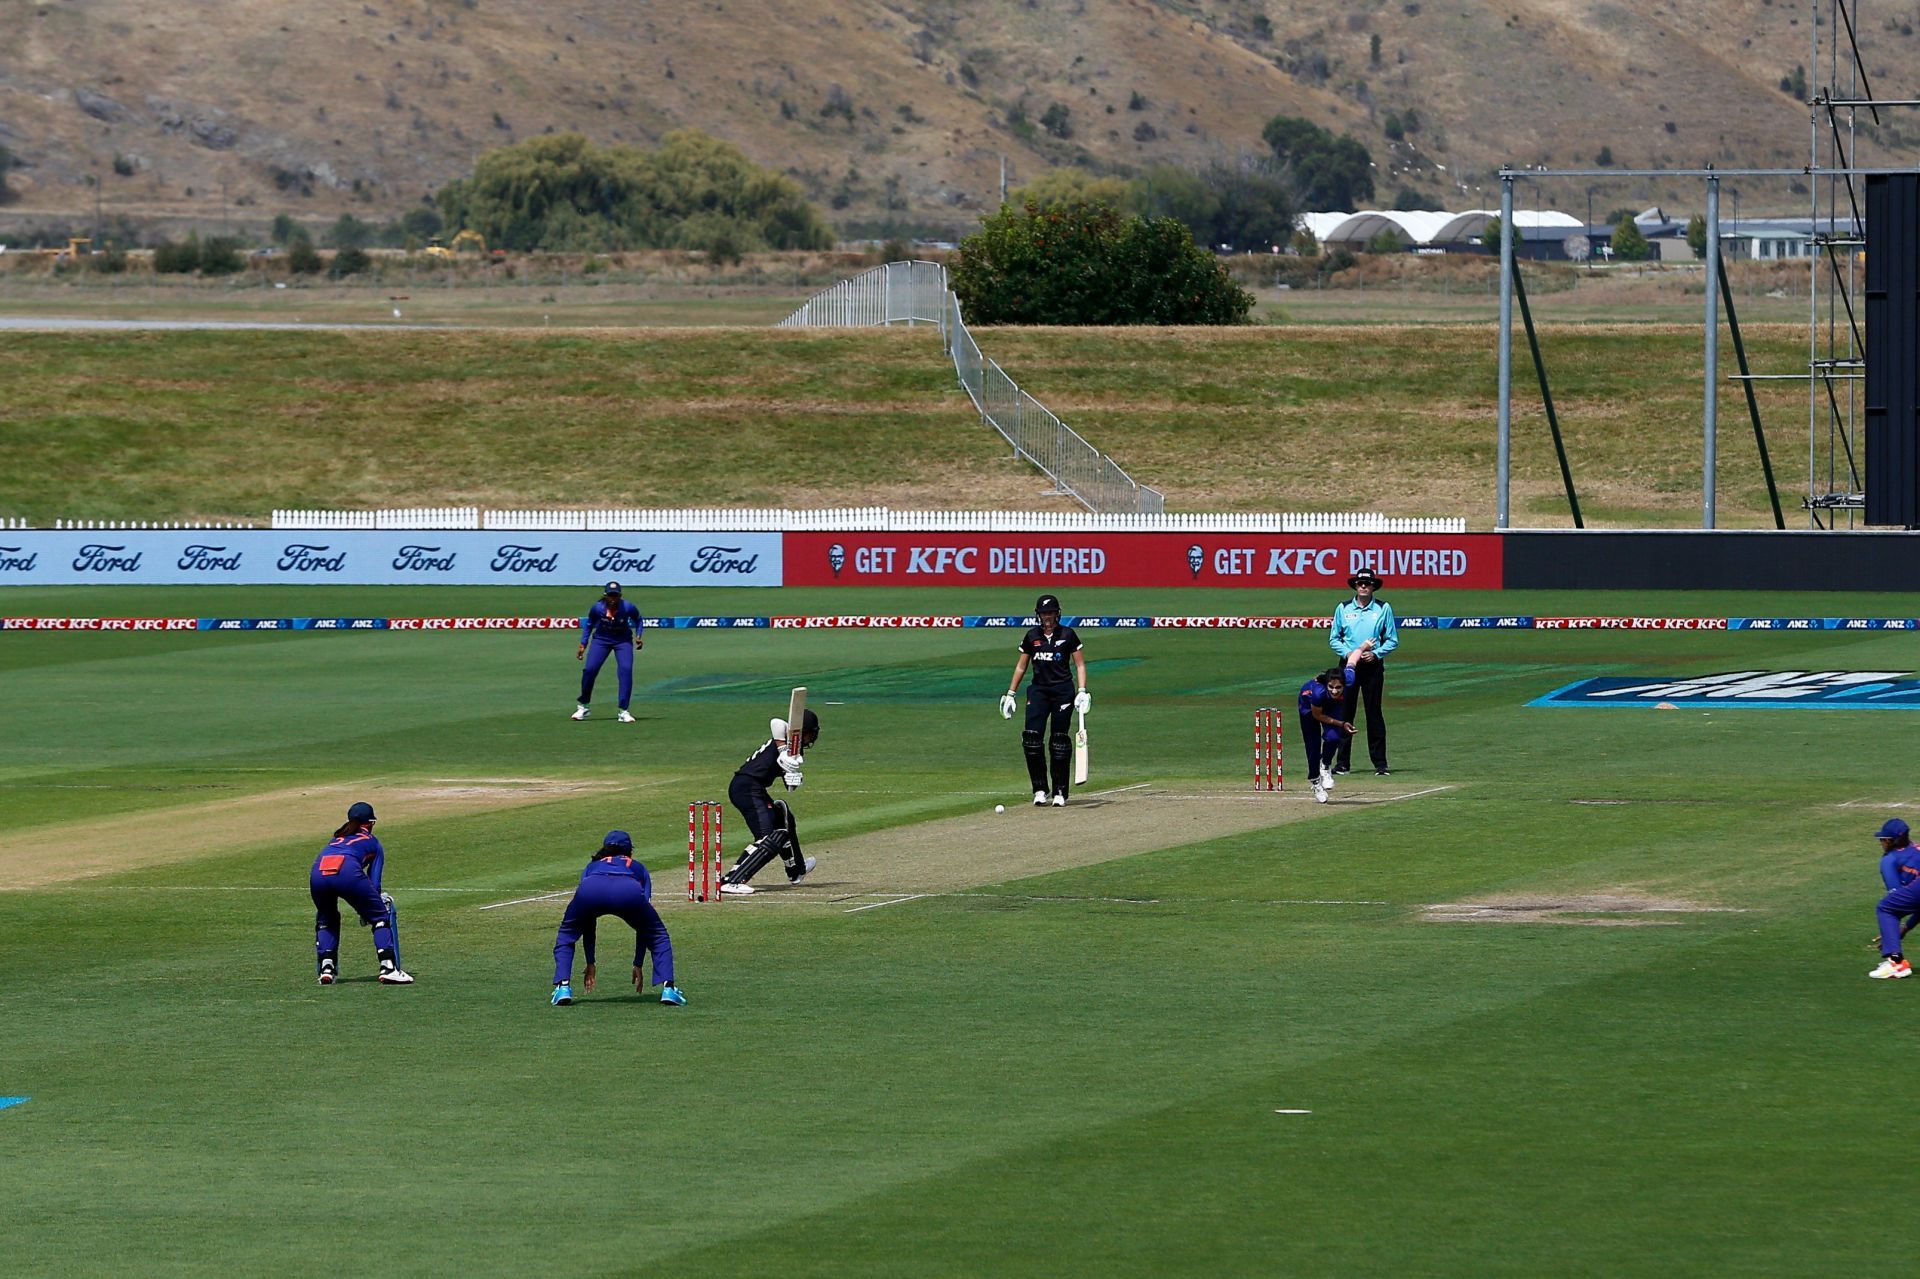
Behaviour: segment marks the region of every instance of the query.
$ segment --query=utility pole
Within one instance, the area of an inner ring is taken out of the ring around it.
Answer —
[[[227,194],[228,188],[227,179],[223,177],[221,184],[222,198],[222,237],[229,237]]]
[[[1004,206],[1007,199],[1007,165],[1005,156],[1003,152],[999,157],[999,205]]]
[[[93,248],[97,253],[102,247],[101,237],[102,229],[101,191],[103,183],[103,179],[96,159],[96,168],[94,178],[95,200],[95,213],[93,231]]]

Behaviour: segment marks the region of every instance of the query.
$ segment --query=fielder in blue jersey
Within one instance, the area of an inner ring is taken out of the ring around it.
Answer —
[[[1336,665],[1302,685],[1298,701],[1302,744],[1307,753],[1308,779],[1316,802],[1325,803],[1334,787],[1333,766],[1339,747],[1355,731],[1352,723],[1345,720],[1342,712],[1345,687],[1344,669]]]
[[[1387,737],[1383,709],[1384,659],[1398,647],[1397,627],[1391,605],[1374,597],[1382,581],[1371,569],[1363,569],[1350,576],[1347,583],[1356,595],[1334,609],[1329,639],[1331,649],[1341,661],[1346,675],[1342,719],[1352,722],[1364,696],[1369,755],[1377,775],[1389,776],[1386,742]],[[1340,745],[1333,772],[1341,775],[1350,771],[1353,738],[1350,734]]]
[[[582,872],[578,886],[563,915],[554,946],[555,971],[551,1005],[569,1005],[573,1000],[571,977],[576,942],[585,943],[584,990],[593,992],[596,982],[596,929],[600,916],[616,917],[635,929],[637,939],[631,979],[637,994],[646,991],[643,960],[651,951],[655,981],[663,986],[660,1003],[685,1006],[686,998],[675,985],[673,952],[665,926],[651,902],[651,879],[644,865],[633,857],[632,839],[623,829],[609,832]]]
[[[619,696],[617,721],[623,723],[635,722],[629,710],[632,691],[634,654],[643,646],[643,622],[637,607],[624,600],[620,582],[607,582],[601,599],[595,601],[583,618],[576,659],[584,662],[577,708],[570,718],[578,720],[589,718],[591,693],[597,674],[610,654],[617,662]]]
[[[1884,823],[1876,835],[1883,852],[1880,869],[1886,892],[1877,905],[1878,945],[1882,955],[1882,963],[1868,974],[1874,979],[1898,979],[1910,977],[1913,969],[1903,955],[1903,938],[1920,918],[1920,851],[1911,842],[1908,823],[1892,817]]]
[[[371,926],[379,964],[378,981],[383,984],[411,984],[415,979],[401,968],[397,931],[397,916],[392,897],[383,891],[384,848],[371,832],[376,820],[372,806],[358,801],[348,809],[347,819],[315,860],[310,871],[310,893],[316,907],[315,934],[319,985],[330,986],[337,981],[339,940],[342,918],[339,905],[342,900],[352,906],[364,924]]]

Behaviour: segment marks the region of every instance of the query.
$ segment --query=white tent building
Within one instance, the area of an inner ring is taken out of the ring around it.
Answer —
[[[1481,210],[1458,212],[1436,211],[1375,211],[1306,213],[1299,218],[1299,224],[1311,232],[1324,247],[1364,247],[1382,232],[1391,230],[1415,248],[1440,248],[1476,242],[1484,233],[1490,221],[1498,217],[1498,210]],[[1557,211],[1517,209],[1514,214],[1515,227],[1523,234],[1530,229],[1551,228],[1578,230],[1582,225],[1579,219]]]

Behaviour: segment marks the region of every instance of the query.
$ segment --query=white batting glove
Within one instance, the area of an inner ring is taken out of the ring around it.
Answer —
[[[803,774],[797,767],[784,772],[783,780],[787,790],[792,791],[799,789],[803,782]]]
[[[1003,719],[1011,719],[1016,709],[1016,699],[1012,693],[1006,693],[1000,698],[999,707]]]
[[[1076,711],[1083,714],[1089,710],[1091,702],[1090,693],[1083,689],[1077,693],[1072,705]]]

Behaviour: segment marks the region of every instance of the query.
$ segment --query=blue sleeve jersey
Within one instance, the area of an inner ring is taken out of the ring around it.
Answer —
[[[1302,717],[1312,718],[1315,708],[1335,719],[1340,719],[1340,704],[1331,699],[1329,690],[1318,678],[1307,681],[1301,688],[1299,694],[1299,712]]]
[[[1884,853],[1880,863],[1881,874],[1886,888],[1890,891],[1911,885],[1920,880],[1920,849],[1910,844]]]
[[[583,618],[580,641],[584,645],[591,637],[613,644],[632,642],[643,629],[643,621],[637,606],[624,600],[610,610],[604,599],[595,601]]]
[[[651,897],[651,885],[650,876],[644,864],[629,856],[594,858],[584,869],[581,876],[581,884],[586,885],[590,879],[601,877],[617,877],[637,880],[649,901]]]
[[[349,856],[358,862],[364,875],[368,878],[375,892],[380,892],[384,865],[384,850],[379,841],[370,832],[362,831],[351,835],[332,839],[326,847],[325,853]]]

